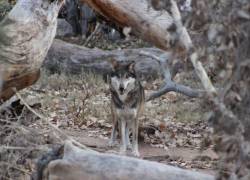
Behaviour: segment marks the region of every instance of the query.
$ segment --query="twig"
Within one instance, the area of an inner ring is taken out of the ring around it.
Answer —
[[[17,170],[20,171],[25,174],[31,175],[31,173],[19,167],[12,164],[6,162],[0,161],[0,166],[3,165],[5,165]]]
[[[93,37],[98,31],[100,26],[100,23],[97,22],[97,24],[95,28],[95,29],[91,34],[86,40],[83,45],[86,46]]]
[[[45,151],[49,150],[49,149],[43,146],[29,147],[24,147],[10,146],[0,146],[0,152],[3,150],[47,150]]]
[[[10,131],[9,139],[7,145],[8,146],[10,146],[11,140],[15,130],[17,130],[12,127],[10,127],[11,133]],[[20,116],[18,116],[14,113],[16,116],[17,120],[16,125],[17,123],[17,127],[21,127],[19,126],[20,124],[21,117],[23,113],[25,108],[23,108],[21,113]],[[10,160],[14,153],[13,152],[12,150],[8,155],[8,162],[10,162]],[[7,172],[9,172],[10,166],[11,165],[7,165]]]
[[[154,161],[158,161],[159,162],[164,160],[168,160],[170,156],[166,154],[167,155],[156,155],[143,157],[143,159],[148,160]]]
[[[64,137],[64,140],[67,140],[78,146],[83,149],[94,152],[96,152],[87,147],[79,142],[75,140],[71,137],[70,137],[62,131],[56,126],[51,123],[48,118],[42,115],[37,112],[32,108],[28,105],[28,104],[15,89],[13,89],[16,93],[16,95],[30,111],[38,117],[43,120],[52,128],[57,132]]]

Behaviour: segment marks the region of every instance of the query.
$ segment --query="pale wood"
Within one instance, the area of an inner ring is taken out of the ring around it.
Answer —
[[[150,0],[124,0],[120,1],[106,0],[101,0],[97,1],[93,0],[79,0],[83,3],[87,3],[99,13],[106,17],[108,19],[127,29],[131,28],[132,32],[143,39],[150,42],[156,46],[164,50],[174,50],[174,54],[180,56],[181,52],[188,53],[185,55],[191,55],[194,50],[193,44],[191,39],[186,29],[182,23],[181,15],[175,0],[163,1],[166,6],[163,10],[157,10],[152,7]],[[191,88],[176,84],[169,77],[168,80],[165,76],[165,81],[163,87],[149,97],[148,100],[158,97],[170,91],[174,91],[182,93],[191,97],[201,97],[204,93],[201,91],[193,91]],[[161,69],[164,73],[168,72],[168,69]],[[200,63],[202,69],[204,69]]]
[[[136,180],[140,179],[147,180],[179,180],[183,179],[188,180],[212,180],[216,179],[213,176],[179,168],[158,163],[124,156],[120,156],[111,154],[105,154],[86,151],[74,146],[71,142],[67,142],[64,147],[64,151],[63,158],[58,160],[52,161],[49,163],[47,171],[48,172],[47,176],[49,180],[55,180],[59,179],[70,180],[107,180],[111,179],[124,180]]]
[[[164,76],[164,82],[167,82],[165,86],[158,91],[151,93],[147,99],[148,101],[157,98],[166,93],[172,91],[180,93],[185,95],[189,97],[201,97],[202,93],[200,90],[190,88],[190,87],[179,84],[172,81],[172,76],[170,73],[170,68],[172,71],[177,71],[174,66],[167,66],[163,65],[158,59],[167,60],[170,65],[172,60],[171,56],[166,55],[167,53],[161,50],[154,48],[149,48],[129,49],[106,51],[99,49],[90,49],[55,39],[45,61],[44,66],[47,70],[54,72],[61,73],[69,73],[78,74],[91,71],[97,74],[104,75],[112,71],[110,60],[114,59],[118,61],[124,61],[126,62],[135,61],[135,70],[139,77],[143,80],[152,80],[158,78],[162,75]],[[166,79],[166,71],[168,75]]]
[[[44,67],[48,70],[53,72],[77,74],[83,73],[83,71],[91,71],[102,75],[110,72],[112,68],[111,67],[110,59],[114,59],[118,61],[122,61],[126,62],[135,61],[136,63],[136,72],[143,76],[147,79],[159,77],[160,73],[160,68],[159,63],[152,58],[141,54],[140,53],[142,50],[155,55],[160,55],[164,53],[162,50],[154,48],[125,49],[119,50],[113,50],[107,51],[99,49],[91,49],[80,46],[73,44],[71,44],[61,40],[55,39],[48,53],[44,63]]]
[[[116,23],[122,27],[130,27],[133,33],[137,35],[143,39],[152,43],[158,47],[162,49],[168,50],[169,48],[182,49],[188,49],[192,46],[192,42],[187,32],[186,28],[182,25],[180,13],[177,5],[175,0],[169,0],[169,4],[168,11],[158,11],[152,8],[150,0],[99,0],[79,0],[83,3],[87,3],[91,7],[111,21]]]
[[[50,4],[44,0],[19,0],[17,3],[7,16],[0,23],[0,102],[9,99],[14,93],[13,88],[19,90],[29,86],[35,82],[39,77],[39,70],[56,34],[57,20],[57,15],[61,5],[59,2]]]

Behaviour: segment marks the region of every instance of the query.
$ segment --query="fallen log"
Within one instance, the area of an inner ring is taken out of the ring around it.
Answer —
[[[37,172],[38,176],[37,180],[40,180],[42,176],[44,180],[48,179],[51,180],[61,179],[68,180],[94,180],[92,179],[99,180],[117,179],[122,180],[136,180],[140,179],[149,180],[161,180],[165,179],[172,180],[179,180],[183,179],[188,180],[211,180],[215,179],[213,176],[179,168],[158,163],[129,157],[121,156],[110,154],[105,154],[83,150],[75,146],[70,142],[66,142],[63,152],[59,147],[58,152],[48,153],[48,155],[44,155],[41,162],[38,162],[39,166],[38,168],[39,172]],[[57,161],[55,157],[47,157],[52,155],[53,156],[58,156]],[[48,161],[44,161],[45,159],[49,159]],[[51,162],[50,159],[54,159]]]
[[[48,53],[43,66],[51,72],[63,73],[79,74],[85,71],[91,71],[95,73],[103,75],[111,71],[111,67],[110,60],[113,59],[124,62],[135,61],[136,65],[135,67],[136,71],[142,78],[147,79],[156,78],[160,76],[160,67],[159,63],[152,58],[144,55],[139,54],[142,51],[146,51],[155,55],[160,55],[164,53],[164,51],[154,48],[129,49],[119,50],[106,51],[99,49],[91,49],[76,45],[65,42],[64,41],[55,39]]]
[[[171,54],[155,48],[151,48],[129,49],[106,51],[98,49],[90,49],[76,45],[71,44],[60,40],[54,40],[54,41],[49,51],[44,63],[44,67],[48,70],[52,72],[63,73],[61,72],[78,74],[84,71],[90,71],[96,74],[104,75],[110,73],[112,69],[111,65],[110,60],[113,59],[127,63],[131,61],[135,61],[135,69],[138,76],[143,80],[153,80],[160,77],[160,76],[164,76],[166,82],[166,86],[158,91],[153,93],[148,97],[147,101],[157,98],[166,93],[172,91],[180,93],[185,95],[189,97],[200,97],[202,93],[201,91],[173,82],[172,80],[175,73],[169,73],[172,72],[178,72],[180,67],[172,65],[167,69],[169,75],[167,79],[165,77],[165,70],[160,62],[155,58],[163,56],[163,59],[168,61],[170,65],[172,60]]]
[[[61,3],[56,2],[52,3],[44,0],[19,0],[12,10],[10,12],[0,23],[0,103],[10,98],[15,92],[13,88],[20,90],[33,84],[39,77],[39,70],[55,36],[57,24],[57,16]]]

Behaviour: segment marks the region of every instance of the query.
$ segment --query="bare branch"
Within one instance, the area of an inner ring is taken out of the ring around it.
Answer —
[[[162,88],[157,91],[150,94],[146,101],[149,101],[159,97],[167,93],[172,91],[175,92],[185,95],[192,98],[201,97],[204,92],[205,91],[200,90],[196,90],[184,85],[178,84],[172,81],[170,81]]]
[[[96,35],[100,28],[100,23],[97,23],[96,27],[95,28],[95,29],[91,34],[86,40],[84,44],[84,46],[86,46],[92,38]]]
[[[199,60],[198,62],[198,56],[196,52],[195,52],[191,54],[190,59],[195,70],[197,75],[200,79],[200,80],[204,87],[207,92],[208,93],[212,95],[217,94],[215,87],[214,87],[209,78],[203,66]]]
[[[161,70],[163,74],[164,78],[164,83],[163,87],[158,90],[159,91],[154,92],[147,97],[146,101],[149,101],[159,97],[169,92],[173,91],[187,96],[193,98],[197,97],[201,97],[203,93],[203,91],[190,88],[190,87],[176,83],[172,80],[169,66],[169,62],[168,60],[172,58],[172,54],[170,53],[165,53],[159,57],[157,56],[144,51],[141,51],[140,54],[143,55],[148,56],[154,59],[160,64]]]
[[[48,151],[49,149],[43,146],[29,147],[24,147],[10,146],[0,146],[0,152],[4,150],[39,150]]]
[[[196,72],[196,73],[200,79],[204,87],[209,98],[209,100],[211,100],[220,113],[229,120],[234,122],[236,127],[234,127],[239,129],[238,133],[239,132],[244,132],[244,128],[242,124],[231,110],[228,109],[224,103],[219,100],[217,91],[216,90],[209,78],[203,66],[199,60],[198,62],[198,56],[196,52],[192,52],[190,56],[190,59]]]

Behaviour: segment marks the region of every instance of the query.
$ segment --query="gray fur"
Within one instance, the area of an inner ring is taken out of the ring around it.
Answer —
[[[121,144],[120,153],[125,154],[130,144],[129,134],[132,133],[132,152],[134,156],[139,156],[138,145],[138,128],[139,124],[138,117],[142,111],[144,106],[145,97],[143,88],[140,83],[139,79],[133,74],[134,70],[133,68],[131,69],[130,65],[117,65],[117,62],[113,67],[113,74],[115,75],[109,77],[109,81],[111,94],[111,109],[113,121],[113,125],[110,142],[111,147],[115,142],[116,136],[116,132],[119,131],[121,139]]]

